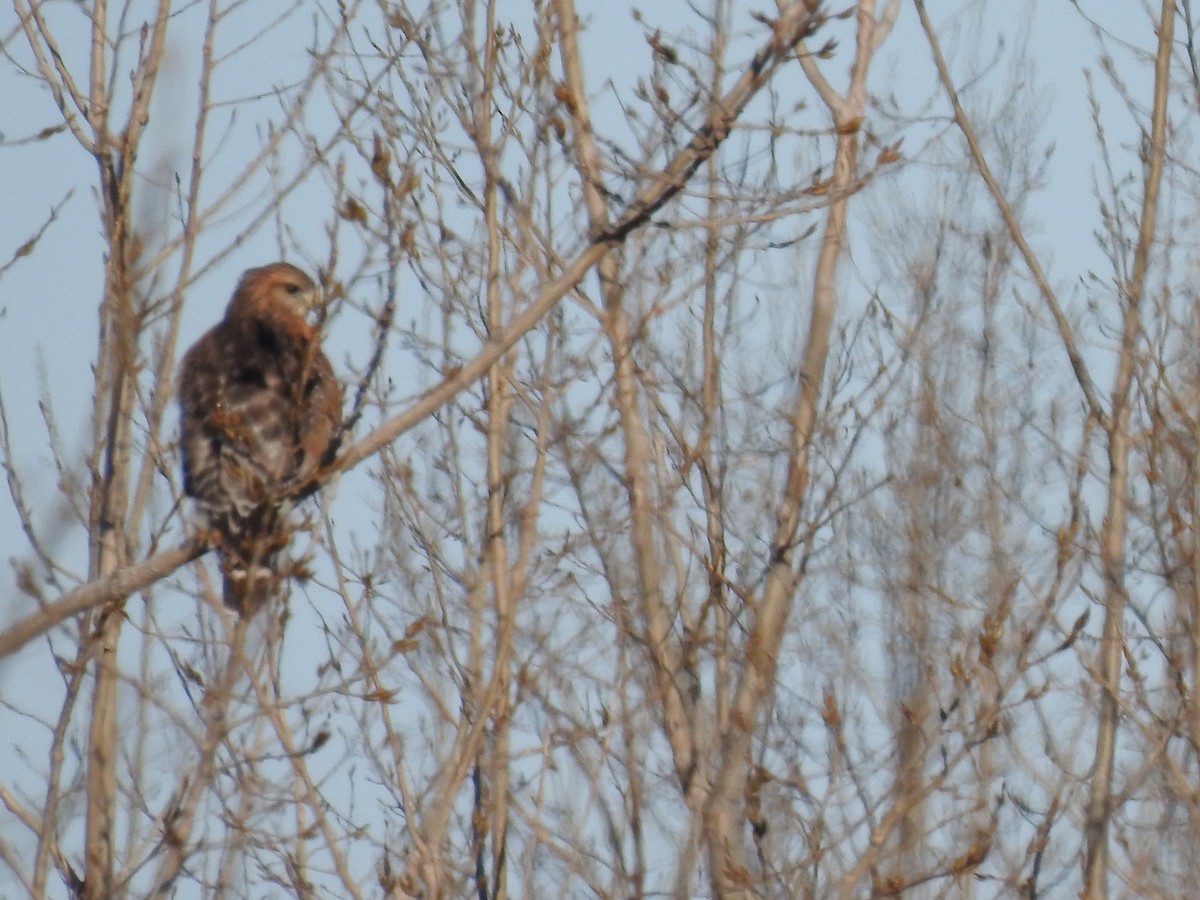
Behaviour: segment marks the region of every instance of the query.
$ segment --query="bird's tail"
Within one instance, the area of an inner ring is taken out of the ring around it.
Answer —
[[[274,597],[280,594],[284,577],[285,562],[283,558],[290,537],[277,516],[271,516],[272,521],[257,523],[262,526],[243,529],[241,533],[226,540],[219,549],[220,566],[223,577],[223,600],[226,606],[245,618],[251,618]]]

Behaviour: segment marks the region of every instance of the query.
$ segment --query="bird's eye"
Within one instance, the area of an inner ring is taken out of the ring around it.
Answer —
[[[296,295],[302,292],[300,286],[294,283],[289,283],[285,285],[285,290],[291,295]]]

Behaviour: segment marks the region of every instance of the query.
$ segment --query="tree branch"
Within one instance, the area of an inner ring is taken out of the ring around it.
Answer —
[[[940,81],[954,112],[955,122],[966,140],[970,154],[982,179],[990,192],[1013,241],[1020,251],[1033,279],[1050,310],[1077,381],[1083,393],[1090,413],[1103,423],[1107,419],[1089,371],[1077,347],[1072,330],[1054,292],[1033,251],[1028,244],[1014,212],[990,169],[974,131],[960,102],[923,0],[914,0],[923,29],[931,48]]]
[[[138,563],[117,570],[105,577],[83,585],[16,623],[0,633],[0,659],[73,616],[105,603],[120,599],[157,581],[204,554],[210,548],[200,540],[189,540],[178,546],[161,552]]]

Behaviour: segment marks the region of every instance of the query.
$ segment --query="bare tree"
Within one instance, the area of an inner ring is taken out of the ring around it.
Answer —
[[[626,12],[572,0],[434,0],[421,4],[59,4],[14,0],[1,77],[38,87],[39,128],[0,127],[0,156],[36,146],[88,160],[14,240],[0,280],[52,279],[57,235],[98,231],[90,406],[50,374],[39,391],[0,368],[0,445],[11,503],[0,528],[18,538],[0,642],[0,727],[15,762],[0,779],[2,879],[37,897],[162,895],[743,897],[1178,896],[1192,883],[1197,835],[1197,471],[1194,254],[1186,237],[1197,197],[1188,163],[1197,88],[1190,3],[1156,5],[1122,41],[1078,11],[1069,20],[1099,61],[1075,103],[1093,114],[1099,269],[1080,266],[1036,224],[1055,162],[1033,50],[1038,36],[976,3],[935,20],[922,1],[778,2],[769,15],[723,0]],[[347,387],[344,442],[306,513],[289,596],[247,623],[230,617],[180,491],[173,398],[178,345],[212,321],[240,270],[285,256],[318,275],[326,295],[325,345]],[[53,460],[54,496],[41,490],[31,456]]]

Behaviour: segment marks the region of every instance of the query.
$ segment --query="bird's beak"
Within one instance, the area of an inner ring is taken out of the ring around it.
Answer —
[[[326,304],[318,287],[306,297],[307,301],[307,306],[305,317],[310,324],[317,324],[323,318]]]

